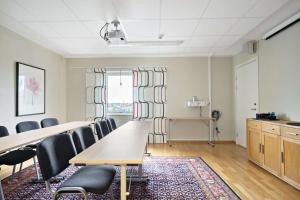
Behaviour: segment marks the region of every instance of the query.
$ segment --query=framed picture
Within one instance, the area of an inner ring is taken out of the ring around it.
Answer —
[[[17,62],[16,65],[16,116],[22,116],[40,114],[45,114],[45,69],[40,68],[29,65],[23,63]]]

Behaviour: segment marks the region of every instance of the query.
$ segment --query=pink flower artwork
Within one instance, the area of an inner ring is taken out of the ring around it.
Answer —
[[[33,76],[32,78],[28,78],[26,81],[26,85],[27,89],[31,91],[32,93],[32,105],[33,103],[33,99],[35,95],[38,95],[39,88],[40,86],[39,87],[39,83]]]

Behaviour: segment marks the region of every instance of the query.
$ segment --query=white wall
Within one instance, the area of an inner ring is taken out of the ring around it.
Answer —
[[[300,121],[300,108],[299,104],[300,100],[300,29],[300,23],[298,23],[268,40],[261,40],[258,44],[258,53],[254,55],[250,55],[244,52],[234,56],[233,60],[234,66],[244,62],[255,56],[258,56],[259,66],[259,90],[260,112],[271,112],[273,111],[277,113],[281,119]]]
[[[67,59],[67,65],[68,69],[67,76],[68,81],[67,86],[68,95],[67,104],[67,121],[78,120],[83,120],[85,117],[85,69],[73,69],[76,68],[84,68],[96,66],[103,67],[124,67],[129,68],[141,66],[146,67],[162,66],[167,67],[167,86],[168,84],[167,95],[168,100],[167,109],[167,116],[183,116],[188,117],[199,116],[199,109],[185,108],[185,102],[190,99],[195,95],[204,99],[208,99],[208,58],[83,58],[81,59]],[[218,126],[223,133],[219,135],[221,140],[233,140],[233,123],[232,119],[233,115],[232,108],[233,108],[232,99],[233,90],[232,83],[232,65],[231,58],[213,58],[212,63],[212,94],[213,98],[212,105],[213,109],[220,109],[223,113]],[[206,125],[196,122],[176,122],[172,128],[172,139],[180,139],[195,140],[199,139],[204,140],[208,138]],[[207,108],[202,114],[207,115]]]
[[[16,34],[1,26],[0,27],[0,125],[7,126],[10,132],[11,133],[15,133],[15,126],[17,122],[28,120],[34,120],[39,121],[46,117],[55,117],[64,122],[66,119],[66,74],[65,59],[61,56],[46,49]],[[35,115],[23,117],[15,117],[15,86],[16,88],[15,66],[17,61],[46,69],[46,114],[42,115]]]

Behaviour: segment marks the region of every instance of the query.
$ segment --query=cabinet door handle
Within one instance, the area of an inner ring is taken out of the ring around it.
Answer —
[[[300,134],[291,132],[286,132],[286,133],[291,135],[298,136]]]
[[[261,154],[261,144],[259,144],[259,151]]]
[[[284,152],[281,152],[281,162],[284,163]]]
[[[264,154],[264,145],[261,146],[262,150],[262,154]]]

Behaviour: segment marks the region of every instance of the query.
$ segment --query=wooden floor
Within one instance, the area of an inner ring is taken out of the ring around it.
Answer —
[[[257,166],[247,160],[246,155],[246,150],[232,143],[228,144],[217,144],[214,148],[202,142],[172,142],[172,147],[170,147],[166,144],[149,144],[148,151],[154,156],[193,156],[200,157],[206,161],[234,190],[242,199],[248,199],[263,200],[261,199],[279,200],[283,199],[288,200],[300,200],[300,192],[284,182]],[[3,166],[1,166],[0,179],[11,174],[11,168]],[[23,165],[27,166],[33,164],[31,160]]]
[[[300,192],[291,186],[252,163],[247,160],[246,149],[243,148],[232,143],[228,144],[217,144],[214,148],[205,143],[197,142],[172,142],[172,147],[170,147],[166,144],[161,144],[149,145],[148,151],[154,156],[193,156],[200,157],[206,161],[233,189],[242,199],[252,199],[259,200],[266,199],[279,200],[283,199],[288,200],[300,200]]]

